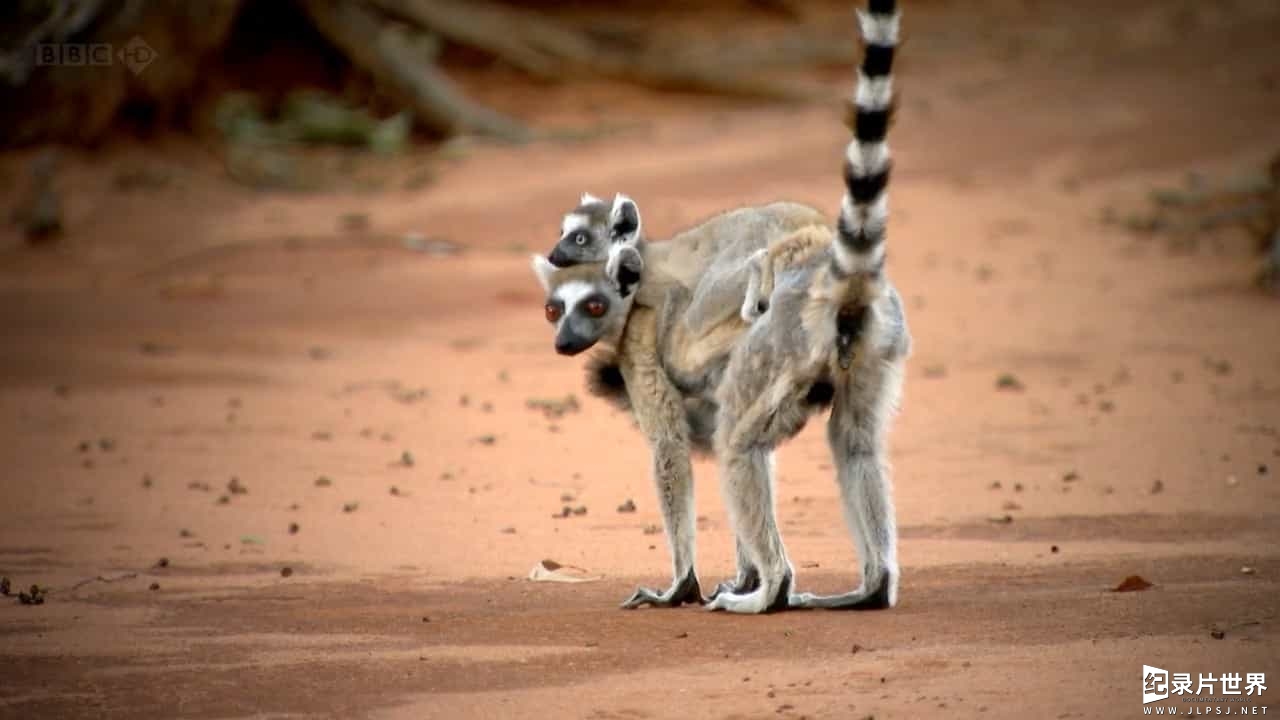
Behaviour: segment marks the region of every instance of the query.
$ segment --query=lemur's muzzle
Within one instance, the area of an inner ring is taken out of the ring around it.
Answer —
[[[552,251],[549,255],[548,260],[552,265],[559,268],[563,268],[573,264],[573,260],[557,246]]]
[[[569,356],[574,356],[588,349],[594,345],[596,341],[594,338],[584,337],[572,332],[562,332],[557,334],[555,342],[555,349],[558,354]]]
[[[557,338],[555,345],[555,349],[558,354],[569,356],[574,356],[590,348],[594,343],[590,341],[585,341],[574,339],[568,340]]]

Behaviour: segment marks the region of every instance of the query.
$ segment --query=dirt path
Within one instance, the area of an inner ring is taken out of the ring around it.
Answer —
[[[749,619],[684,610],[623,612],[614,608],[637,583],[663,583],[668,562],[646,473],[646,450],[628,421],[582,393],[581,362],[554,356],[525,251],[550,246],[560,214],[582,191],[631,193],[657,236],[725,207],[786,197],[833,209],[843,137],[834,109],[772,110],[648,95],[609,105],[639,128],[587,144],[473,149],[425,189],[257,196],[224,184],[202,152],[180,142],[73,161],[63,178],[71,233],[58,247],[36,252],[0,235],[0,463],[0,575],[53,588],[41,607],[0,601],[0,717],[813,717],[1138,717],[1142,664],[1188,673],[1261,672],[1280,683],[1280,306],[1248,288],[1256,259],[1246,237],[1223,234],[1184,252],[1097,220],[1108,206],[1121,215],[1141,206],[1151,186],[1180,182],[1189,169],[1219,177],[1260,166],[1280,145],[1280,75],[1273,62],[1280,12],[1272,3],[1149,3],[1106,14],[1113,25],[1096,28],[1087,12],[1000,3],[971,18],[940,2],[920,7],[904,57],[891,263],[916,339],[903,409],[892,438],[904,575],[899,609],[880,613],[795,612]],[[804,589],[836,591],[857,581],[821,435],[816,425],[781,452],[778,513]],[[699,463],[699,571],[708,585],[732,573],[732,546],[711,465]],[[522,578],[543,557],[604,575],[585,585],[532,584]],[[114,179],[139,164],[170,173],[163,188],[123,193]],[[437,257],[401,245],[408,231],[462,245],[461,254]],[[576,393],[580,409],[550,418],[525,402]],[[545,106],[571,116],[578,100],[570,88],[550,90]],[[1132,573],[1156,583],[1145,593],[1107,592]],[[0,175],[16,178],[26,157],[0,158]],[[348,213],[367,214],[367,231],[342,231]],[[846,91],[848,72],[831,73],[833,94]],[[553,519],[565,505],[587,507],[587,514]],[[1007,372],[1023,389],[996,389]]]

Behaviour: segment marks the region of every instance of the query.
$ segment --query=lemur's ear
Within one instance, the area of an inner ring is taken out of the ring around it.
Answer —
[[[610,213],[610,231],[612,241],[633,246],[640,236],[641,222],[637,204],[628,197],[619,193],[615,195]]]
[[[556,270],[556,268],[545,256],[534,254],[531,259],[531,266],[534,272],[543,288],[544,292],[549,292],[551,288],[550,282],[552,277]]]
[[[586,205],[590,204],[601,203],[602,201],[588,192],[584,192],[580,199],[580,205]]]
[[[610,279],[618,290],[621,297],[625,298],[629,296],[640,279],[644,266],[644,262],[639,250],[633,246],[614,244],[610,250],[610,255],[605,267]]]

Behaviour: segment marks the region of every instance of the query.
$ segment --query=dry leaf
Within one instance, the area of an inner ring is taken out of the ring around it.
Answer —
[[[1153,584],[1138,575],[1132,575],[1127,577],[1118,585],[1113,590],[1113,592],[1129,592],[1144,591],[1154,586]]]
[[[573,566],[563,565],[553,560],[546,559],[537,563],[531,570],[528,576],[529,580],[535,582],[554,582],[575,583],[590,582],[602,579],[600,575],[588,575],[585,569]]]

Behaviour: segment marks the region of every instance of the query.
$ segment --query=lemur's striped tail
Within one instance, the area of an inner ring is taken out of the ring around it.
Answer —
[[[858,73],[852,116],[853,138],[847,147],[843,170],[846,189],[838,222],[838,240],[834,248],[835,272],[843,277],[858,273],[878,273],[884,264],[884,241],[888,215],[887,188],[891,165],[889,149],[886,140],[893,100],[891,68],[898,40],[900,15],[895,0],[869,0],[867,10],[859,10],[858,14],[864,43],[864,57]]]

